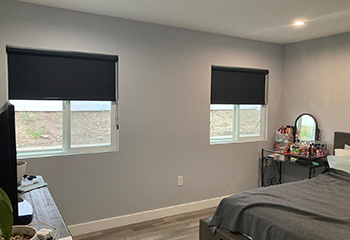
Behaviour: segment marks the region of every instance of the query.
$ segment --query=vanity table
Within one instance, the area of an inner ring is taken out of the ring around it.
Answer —
[[[305,142],[309,145],[311,143],[320,143],[320,131],[315,117],[307,113],[303,113],[296,118],[293,128],[293,133],[286,131],[287,133],[276,131],[275,146],[271,149],[262,149],[261,156],[261,186],[263,187],[282,183],[282,165],[292,165],[308,169],[308,178],[314,177],[316,174],[316,169],[321,167],[326,168],[328,167],[327,154],[323,155],[325,147],[326,146],[317,144],[317,153],[305,151],[307,145],[303,145],[303,152],[299,142]],[[275,166],[277,170],[278,176],[267,176],[266,172],[267,166]],[[320,149],[322,153],[319,155]],[[316,150],[316,145],[314,149]]]
[[[295,155],[288,153],[284,153],[279,150],[273,149],[262,149],[261,166],[261,186],[263,187],[278,184],[282,184],[282,168],[283,164],[293,165],[304,168],[308,168],[308,173],[309,171],[308,178],[310,179],[316,175],[316,169],[322,167],[325,169],[328,167],[327,159],[326,156],[322,157],[310,157],[303,155]],[[276,176],[266,178],[266,172],[267,166],[275,163],[276,167],[277,167],[278,177],[274,177]]]

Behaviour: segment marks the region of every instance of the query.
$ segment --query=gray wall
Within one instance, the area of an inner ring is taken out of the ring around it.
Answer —
[[[284,62],[283,69],[283,101],[282,122],[286,124],[293,124],[298,115],[306,112],[312,114],[317,119],[322,135],[322,141],[326,142],[332,154],[333,149],[334,133],[336,131],[350,132],[350,126],[349,122],[350,116],[349,107],[350,97],[349,93],[350,87],[350,33],[336,35],[287,45],[284,46],[283,51]],[[307,169],[288,166],[284,168],[284,176],[283,181],[286,182],[303,178],[308,174]]]
[[[274,130],[281,124],[282,54],[282,47],[278,45],[225,36],[101,16],[10,1],[0,1],[0,105],[6,101],[6,60],[5,45],[63,50],[69,50],[113,54],[119,55],[120,63],[120,152],[29,159],[28,172],[43,175],[58,206],[68,225],[160,208],[232,194],[257,187],[259,180],[259,156],[262,146],[271,147]],[[209,102],[211,65],[262,68],[270,70],[268,119],[269,141],[218,145],[209,146]],[[184,187],[177,187],[177,175],[184,175]]]
[[[349,105],[350,97],[349,93],[350,87],[350,33],[347,33],[301,42],[284,46],[283,77],[283,111],[282,122],[293,124],[298,115],[305,112],[314,115],[318,122],[322,135],[322,140],[326,142],[332,149],[333,145],[333,136],[335,131],[339,131],[350,132],[350,125],[348,121],[350,118]]]

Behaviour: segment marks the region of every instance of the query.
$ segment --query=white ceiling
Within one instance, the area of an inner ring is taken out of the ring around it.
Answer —
[[[275,43],[284,44],[346,32],[350,32],[350,0],[20,0],[20,1],[37,4],[73,10],[152,23],[232,36]],[[305,25],[297,27],[292,24],[297,20],[305,21]]]

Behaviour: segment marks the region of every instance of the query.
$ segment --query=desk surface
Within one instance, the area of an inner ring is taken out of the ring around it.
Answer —
[[[57,207],[47,187],[42,187],[23,194],[18,194],[18,196],[28,201],[32,205],[34,213],[33,218],[33,222],[38,221],[44,222],[54,226],[59,229],[60,233],[60,238],[71,237],[71,235]],[[39,230],[43,228],[49,228],[48,226],[37,224],[32,225]],[[44,182],[42,176],[37,176],[37,178],[40,182]]]
[[[277,149],[269,149],[263,148],[262,151],[272,153],[288,156],[293,157],[300,159],[309,160],[317,162],[325,162],[327,156],[314,157],[310,157],[305,155],[297,154],[285,153]]]

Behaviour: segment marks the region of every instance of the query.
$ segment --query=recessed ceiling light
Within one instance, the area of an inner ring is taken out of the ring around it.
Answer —
[[[298,21],[294,23],[294,25],[299,26],[304,25],[304,22],[302,21]]]

